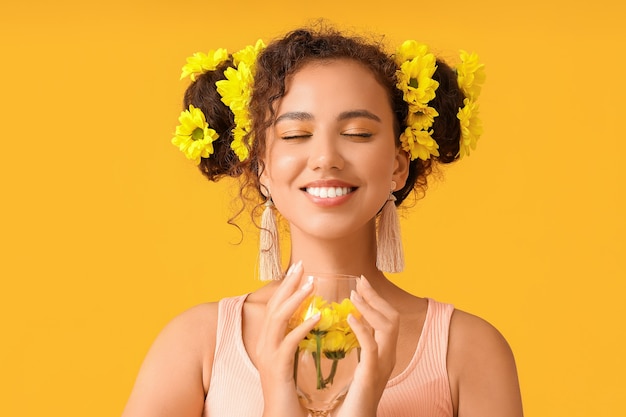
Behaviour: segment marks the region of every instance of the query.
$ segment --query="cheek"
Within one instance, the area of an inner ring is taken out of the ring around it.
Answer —
[[[281,145],[273,146],[269,149],[265,162],[265,169],[268,186],[272,187],[279,193],[278,186],[288,184],[292,182],[302,170],[306,163],[301,156],[293,152],[287,152]]]

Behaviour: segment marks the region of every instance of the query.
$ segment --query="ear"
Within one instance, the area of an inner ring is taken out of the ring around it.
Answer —
[[[261,164],[262,168],[262,169],[261,173],[259,177],[260,191],[263,196],[267,198],[271,195],[270,192],[270,178],[268,173],[267,168],[264,164]]]
[[[396,190],[400,190],[405,186],[409,171],[410,163],[410,158],[409,153],[398,147],[396,151],[395,160],[395,168],[392,175],[392,179],[396,184]]]

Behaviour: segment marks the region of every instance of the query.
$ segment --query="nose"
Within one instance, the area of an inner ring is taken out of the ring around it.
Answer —
[[[335,169],[340,170],[344,168],[344,160],[340,146],[340,142],[341,138],[332,134],[316,134],[310,142],[310,151],[308,161],[308,167],[313,170],[330,170]]]

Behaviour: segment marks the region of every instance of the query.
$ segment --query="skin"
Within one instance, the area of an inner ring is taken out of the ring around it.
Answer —
[[[387,94],[366,67],[353,61],[336,60],[308,64],[287,80],[287,93],[278,103],[276,123],[267,131],[267,150],[261,182],[270,192],[275,205],[289,223],[292,238],[291,267],[282,281],[272,282],[248,296],[243,309],[243,341],[251,360],[260,373],[265,405],[263,417],[306,416],[296,397],[292,372],[294,352],[298,343],[316,323],[316,317],[308,320],[285,336],[288,320],[302,301],[310,294],[311,288],[300,284],[305,271],[326,271],[363,276],[351,298],[363,317],[350,323],[362,347],[361,359],[348,394],[333,416],[374,416],[387,381],[403,371],[413,356],[426,315],[427,301],[409,294],[389,281],[376,267],[375,215],[387,200],[390,190],[403,187],[408,173],[408,155],[395,146],[391,109]],[[217,304],[210,303],[193,308],[177,317],[160,333],[145,360],[123,416],[200,416],[209,386],[215,343]],[[480,318],[455,309],[451,321],[448,354],[448,371],[455,415],[461,417],[522,417],[521,399],[513,355],[505,340],[496,329]],[[306,187],[321,185],[349,187],[352,192],[343,197],[322,200],[307,193]]]

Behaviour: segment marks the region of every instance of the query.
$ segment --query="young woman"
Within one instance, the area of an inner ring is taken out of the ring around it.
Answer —
[[[274,280],[253,293],[195,307],[174,319],[161,333],[146,357],[123,416],[237,416],[307,416],[296,396],[293,374],[294,351],[320,318],[314,316],[289,332],[288,321],[312,288],[300,279],[309,270],[362,276],[351,299],[362,316],[348,319],[361,347],[360,361],[346,398],[332,416],[402,416],[517,417],[523,414],[513,354],[500,333],[485,321],[446,304],[414,296],[390,282],[382,272],[401,269],[401,248],[394,244],[394,209],[412,192],[423,192],[433,164],[452,162],[472,150],[479,130],[474,110],[483,70],[468,53],[457,70],[434,58],[423,45],[408,41],[391,56],[375,43],[328,30],[299,29],[265,47],[262,43],[230,56],[223,49],[190,58],[182,73],[195,79],[185,94],[185,108],[174,141],[211,181],[226,176],[243,178],[241,196],[265,203],[264,217],[272,214],[271,202],[288,224],[291,238],[290,268],[283,275],[267,255],[277,249],[277,243],[262,247],[262,272]],[[262,227],[262,234],[275,235],[270,221]],[[389,227],[392,237],[381,243],[390,234],[376,228]]]

